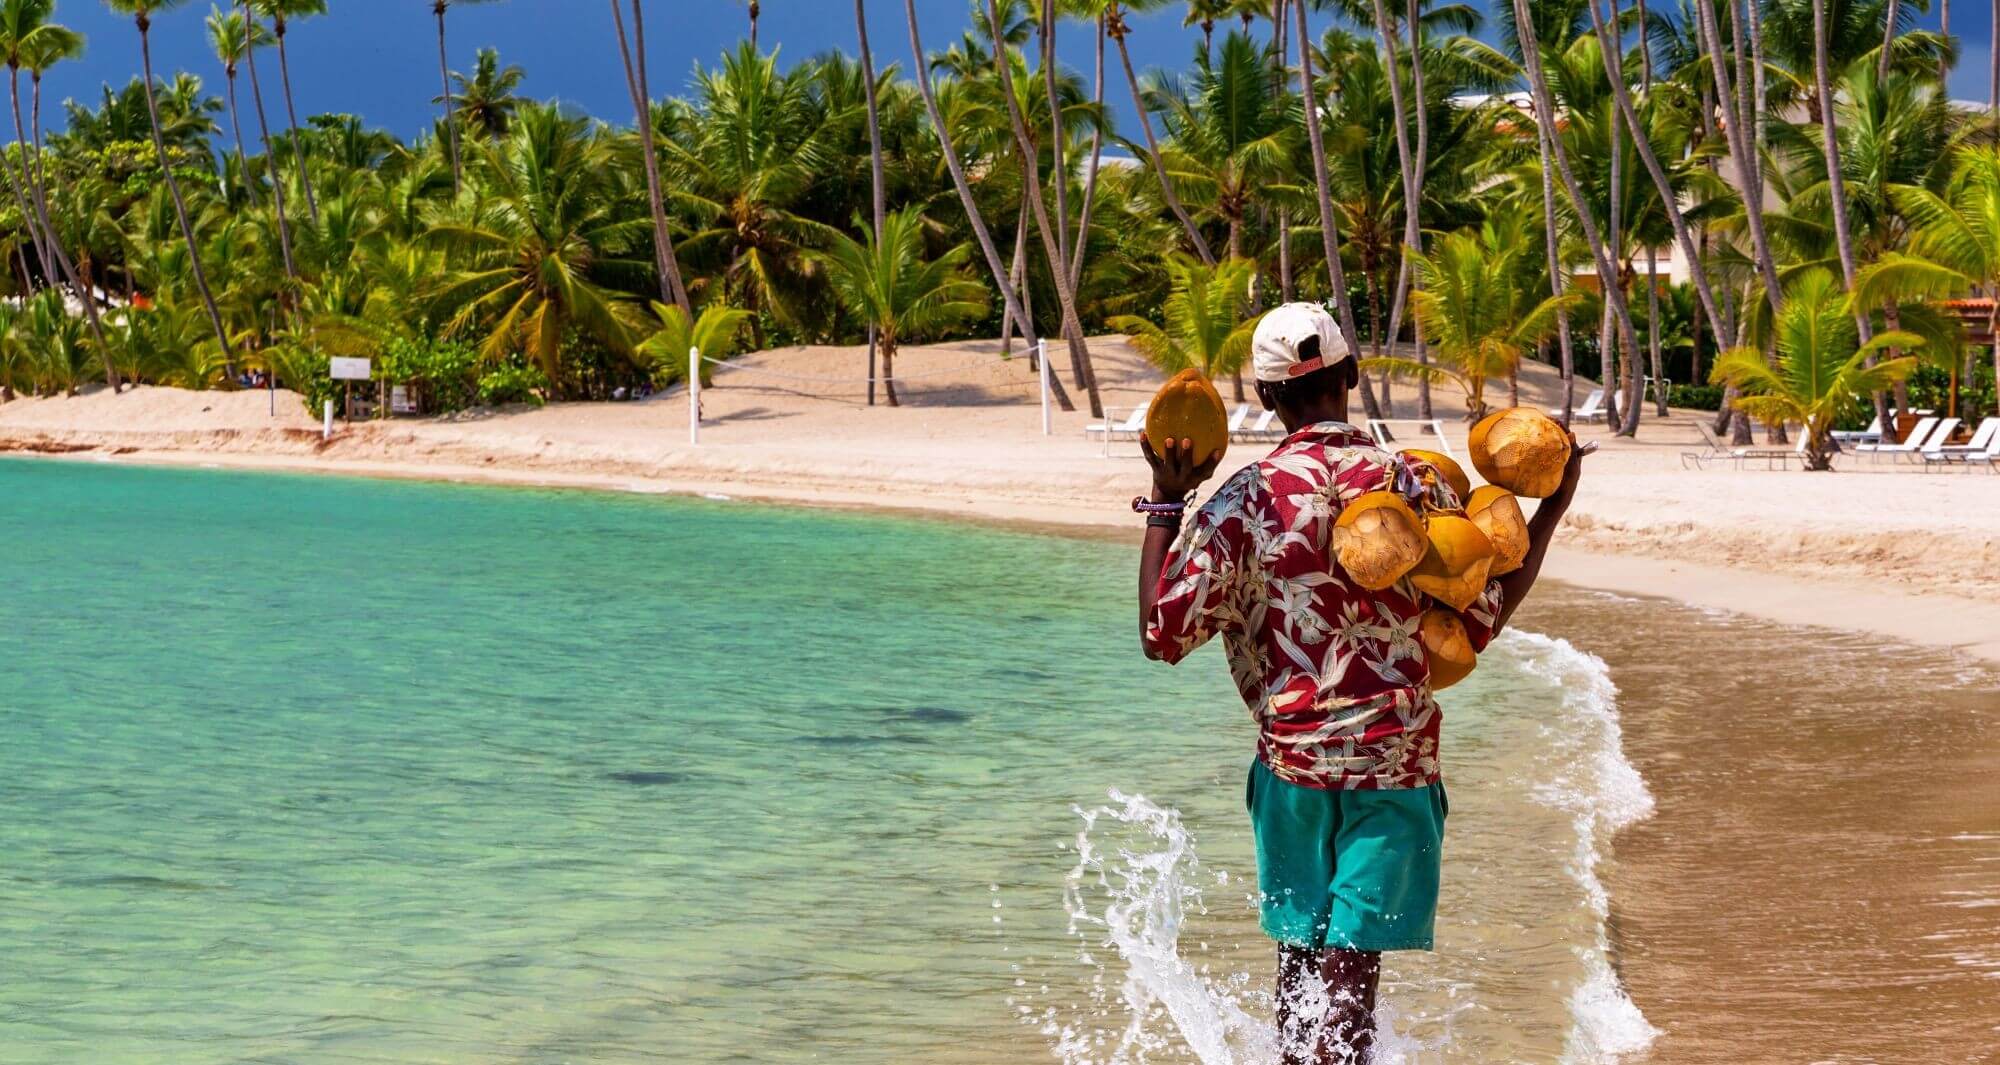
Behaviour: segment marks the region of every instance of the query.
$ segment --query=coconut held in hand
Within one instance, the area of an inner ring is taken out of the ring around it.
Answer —
[[[1520,406],[1489,415],[1471,428],[1467,447],[1476,470],[1488,481],[1519,496],[1542,499],[1553,494],[1560,485],[1571,451],[1569,435],[1556,421],[1539,411]]]
[[[1477,657],[1462,621],[1454,612],[1435,607],[1427,610],[1420,619],[1418,638],[1425,650],[1430,672],[1430,688],[1434,691],[1441,690],[1459,682],[1472,672],[1476,665]]]
[[[1430,547],[1420,518],[1396,492],[1375,491],[1363,494],[1345,506],[1334,524],[1333,539],[1337,561],[1353,582],[1365,590],[1384,590],[1398,581],[1425,557]]]
[[[1456,514],[1432,514],[1427,521],[1429,547],[1423,559],[1409,573],[1410,582],[1419,590],[1456,610],[1464,610],[1476,601],[1485,589],[1495,557],[1494,545],[1472,520]]]
[[[1520,568],[1530,547],[1530,540],[1527,522],[1516,497],[1505,489],[1494,485],[1484,485],[1473,491],[1466,505],[1467,517],[1487,535],[1494,548],[1495,555],[1488,577],[1496,578]]]
[[[1190,368],[1178,372],[1160,388],[1147,409],[1145,433],[1156,451],[1164,451],[1167,441],[1192,440],[1195,463],[1203,463],[1225,451],[1228,443],[1227,415],[1220,394],[1198,369]]]

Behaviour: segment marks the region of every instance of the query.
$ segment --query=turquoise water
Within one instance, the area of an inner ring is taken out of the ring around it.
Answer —
[[[4,460],[0,481],[0,1060],[17,1063],[840,1061],[1034,1060],[1047,1054],[1043,1023],[1124,1025],[1091,990],[1125,979],[1119,952],[1069,934],[1062,898],[1079,816],[1116,786],[1178,811],[1199,841],[1209,892],[1181,949],[1253,998],[1269,958],[1250,925],[1243,873],[1252,868],[1239,798],[1253,734],[1214,651],[1172,671],[1137,655],[1129,547],[898,519],[660,498]],[[1582,795],[1581,754],[1547,742],[1560,684],[1543,646],[1517,643],[1447,700],[1454,829],[1441,954],[1391,966],[1403,1027],[1445,1058],[1552,1053],[1569,1038],[1602,919],[1572,867],[1590,845],[1588,816],[1521,786],[1524,774]],[[1150,1024],[1173,1059],[1173,1027]]]

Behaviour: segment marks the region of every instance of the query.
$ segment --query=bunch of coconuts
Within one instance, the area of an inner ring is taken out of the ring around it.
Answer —
[[[1336,521],[1334,540],[1336,559],[1352,581],[1367,590],[1382,590],[1407,577],[1414,588],[1436,602],[1421,617],[1418,636],[1429,658],[1432,690],[1442,690],[1462,680],[1476,666],[1476,654],[1458,614],[1477,600],[1490,580],[1519,568],[1530,547],[1528,526],[1517,497],[1543,498],[1556,492],[1571,453],[1568,434],[1552,419],[1537,410],[1519,407],[1491,414],[1473,426],[1467,447],[1475,468],[1489,483],[1475,490],[1460,465],[1445,454],[1416,450],[1403,452],[1428,464],[1427,477],[1441,478],[1463,504],[1461,510],[1442,510],[1425,503],[1420,515],[1394,490],[1367,492],[1346,507]]]
[[[1440,453],[1412,449],[1403,453],[1424,461],[1462,503],[1462,510],[1444,510],[1425,505],[1421,516],[1393,489],[1366,493],[1342,509],[1333,534],[1337,561],[1355,584],[1367,590],[1384,590],[1406,577],[1419,592],[1452,609],[1427,608],[1420,621],[1419,638],[1428,655],[1433,691],[1461,681],[1476,666],[1476,655],[1458,613],[1477,600],[1490,580],[1519,568],[1530,547],[1528,527],[1517,497],[1544,498],[1558,489],[1571,449],[1568,434],[1554,420],[1537,410],[1518,406],[1489,415],[1473,426],[1467,443],[1473,465],[1488,483],[1475,490],[1458,462]],[[1191,440],[1196,456],[1222,455],[1230,441],[1224,403],[1211,382],[1196,369],[1186,369],[1172,377],[1155,396],[1146,415],[1146,432],[1149,440]]]

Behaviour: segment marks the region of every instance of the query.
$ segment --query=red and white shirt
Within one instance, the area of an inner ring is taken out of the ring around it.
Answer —
[[[1299,429],[1266,457],[1231,476],[1193,517],[1166,560],[1143,638],[1150,654],[1175,664],[1213,636],[1221,634],[1235,683],[1260,729],[1258,756],[1281,780],[1320,789],[1383,789],[1422,787],[1438,780],[1440,711],[1430,689],[1427,656],[1418,638],[1419,620],[1430,602],[1405,580],[1379,592],[1352,585],[1334,557],[1330,534],[1343,507],[1367,492],[1393,488],[1413,503],[1455,510],[1461,503],[1424,462],[1381,449],[1366,433],[1342,422],[1323,422]],[[1476,650],[1491,640],[1500,604],[1500,585],[1494,581],[1461,617]]]

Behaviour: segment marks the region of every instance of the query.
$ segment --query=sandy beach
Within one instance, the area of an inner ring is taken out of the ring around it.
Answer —
[[[1137,445],[1086,439],[1087,415],[1062,355],[1053,361],[1080,410],[1054,413],[1052,434],[1042,435],[1037,385],[1028,360],[989,341],[906,348],[896,361],[903,407],[866,406],[862,347],[795,347],[755,353],[721,370],[705,395],[700,444],[688,443],[686,396],[676,391],[638,402],[553,405],[338,425],[332,442],[290,393],[237,392],[193,392],[147,387],[114,396],[102,388],[74,398],[22,398],[0,406],[0,450],[115,461],[171,463],[712,495],[826,506],[904,509],[961,519],[1033,524],[1091,535],[1128,536],[1135,527],[1124,504],[1147,483]],[[1977,471],[1925,472],[1914,464],[1849,461],[1835,474],[1683,467],[1682,453],[1700,450],[1695,411],[1646,421],[1636,440],[1617,439],[1595,426],[1579,433],[1601,444],[1548,575],[1585,586],[1672,599],[1786,623],[1850,629],[2000,660],[2000,477]],[[1118,337],[1091,342],[1104,402],[1119,421],[1151,394],[1161,376]],[[1532,363],[1521,380],[1522,402],[1546,406],[1558,402],[1559,377]],[[1461,400],[1441,390],[1435,401],[1454,451],[1463,455]],[[1224,462],[1225,473],[1269,446],[1239,442]],[[1414,414],[1413,386],[1397,384],[1396,413]]]

